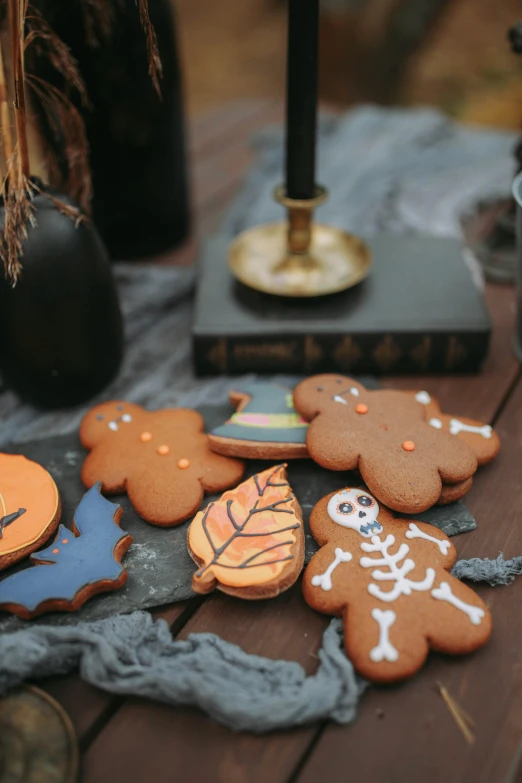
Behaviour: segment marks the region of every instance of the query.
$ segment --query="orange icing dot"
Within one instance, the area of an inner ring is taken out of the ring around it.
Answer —
[[[410,452],[411,452],[415,450],[415,443],[412,441],[406,441],[402,443],[402,447],[405,451]]]
[[[57,554],[59,553],[59,549],[57,548],[56,548],[52,550],[53,554]]]
[[[152,438],[152,434],[149,432],[142,432],[140,436],[140,440],[143,442],[149,442]]]
[[[190,462],[187,458],[183,458],[178,461],[177,466],[177,467],[181,469],[185,469],[189,467],[190,466]]]
[[[158,454],[163,456],[169,454],[170,450],[169,446],[167,445],[162,445],[158,447],[157,452]]]
[[[62,539],[62,544],[66,545],[67,543],[68,545],[68,539]]]
[[[366,414],[368,411],[368,407],[365,403],[360,403],[355,406],[355,411],[359,414]]]

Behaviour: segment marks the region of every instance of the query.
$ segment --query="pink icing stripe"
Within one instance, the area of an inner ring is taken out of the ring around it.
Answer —
[[[270,418],[268,414],[242,413],[237,416],[237,420],[249,424],[257,426],[268,426],[270,422]]]
[[[295,413],[285,414],[266,414],[244,413],[234,413],[228,423],[249,426],[273,428],[289,428],[307,426],[307,422]]]

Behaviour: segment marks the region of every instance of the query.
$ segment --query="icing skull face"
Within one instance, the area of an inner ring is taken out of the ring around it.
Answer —
[[[377,519],[379,512],[379,506],[374,497],[364,490],[348,488],[339,492],[332,496],[328,503],[327,510],[329,517],[336,523],[344,527],[354,529],[364,537],[369,537],[381,533],[383,529],[382,525]]]

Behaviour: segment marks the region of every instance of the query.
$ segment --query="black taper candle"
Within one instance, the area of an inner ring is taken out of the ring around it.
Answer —
[[[318,64],[319,0],[288,0],[287,96],[286,105],[286,196],[297,199],[313,198],[315,194],[315,164]]]

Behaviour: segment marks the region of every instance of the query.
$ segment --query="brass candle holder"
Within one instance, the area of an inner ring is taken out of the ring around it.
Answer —
[[[288,297],[317,297],[342,291],[355,285],[367,276],[371,265],[371,251],[364,241],[357,237],[334,227],[313,222],[313,211],[328,198],[327,189],[317,186],[315,198],[303,200],[289,198],[281,186],[275,190],[274,196],[276,201],[287,209],[287,221],[256,226],[241,233],[232,243],[229,249],[229,267],[233,275],[246,286],[272,295]]]

